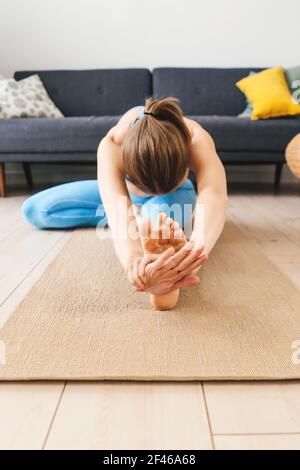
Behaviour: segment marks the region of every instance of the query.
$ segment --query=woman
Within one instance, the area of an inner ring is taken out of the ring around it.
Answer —
[[[144,106],[137,106],[127,111],[119,121],[101,141],[98,150],[98,175],[99,191],[96,181],[85,181],[67,184],[49,189],[33,196],[24,203],[23,212],[28,221],[40,228],[64,228],[88,226],[110,226],[116,252],[133,288],[138,291],[146,291],[152,293],[152,302],[156,308],[171,308],[176,304],[180,287],[189,287],[199,283],[199,278],[196,274],[217,241],[223,229],[227,205],[227,195],[225,171],[216,151],[212,138],[198,123],[183,116],[175,97],[156,100],[148,98]],[[191,224],[193,210],[193,227],[190,241],[186,243],[180,226],[186,230]],[[188,178],[189,169],[196,173],[197,196],[192,183]],[[133,206],[140,208],[142,223],[138,225],[137,213],[132,210]],[[159,216],[160,228],[153,232],[152,228]],[[171,247],[164,251],[165,246]]]

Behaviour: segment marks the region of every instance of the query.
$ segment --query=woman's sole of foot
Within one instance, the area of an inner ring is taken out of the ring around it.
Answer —
[[[158,254],[162,253],[172,246],[177,253],[187,242],[187,241],[183,231],[175,221],[168,217],[164,213],[160,213],[159,216],[158,228],[154,230],[149,219],[142,219],[140,226],[140,233],[144,252],[154,254],[152,253]],[[179,296],[179,289],[177,289],[167,294],[159,295],[150,295],[150,300],[154,309],[159,310],[171,310],[176,306]]]

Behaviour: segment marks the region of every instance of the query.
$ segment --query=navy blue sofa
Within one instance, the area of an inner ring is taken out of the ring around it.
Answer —
[[[293,118],[276,119],[257,121],[236,117],[245,108],[245,98],[235,85],[238,80],[247,75],[252,69],[168,68],[144,69],[120,69],[36,71],[15,72],[15,79],[19,80],[38,72],[50,96],[64,115],[65,119],[29,118],[6,120],[0,121],[0,193],[5,191],[4,164],[8,162],[22,162],[28,184],[32,185],[30,165],[34,163],[96,163],[96,153],[99,142],[112,126],[116,124],[121,115],[132,106],[143,104],[145,97],[152,95],[156,98],[171,96],[179,97],[184,113],[201,124],[214,138],[218,152],[224,164],[276,164],[275,185],[279,185],[282,166],[284,162],[284,151],[288,143],[300,130],[300,120]]]

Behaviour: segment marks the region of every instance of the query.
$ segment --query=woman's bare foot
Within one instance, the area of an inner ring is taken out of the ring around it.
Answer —
[[[143,248],[145,253],[158,254],[162,253],[172,246],[176,253],[185,245],[187,241],[183,231],[177,223],[173,219],[166,217],[166,214],[160,212],[159,217],[159,224],[158,229],[153,229],[149,219],[143,219],[140,225],[140,232]],[[153,307],[157,310],[169,310],[175,307],[177,303],[179,295],[179,289],[167,294],[159,295],[150,295],[150,299]]]

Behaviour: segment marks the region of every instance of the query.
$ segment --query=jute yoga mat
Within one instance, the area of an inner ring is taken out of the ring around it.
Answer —
[[[252,242],[248,241],[232,223],[228,223],[222,237],[208,263],[203,267],[201,286],[182,291],[180,302],[176,310],[167,312],[158,312],[151,309],[147,294],[131,293],[110,241],[97,239],[95,230],[79,230],[72,235],[70,240],[20,305],[0,332],[0,339],[6,344],[7,364],[0,366],[0,380],[67,379],[94,380],[98,379],[147,380],[227,380],[300,378],[300,366],[292,363],[292,343],[300,338],[300,294]]]

